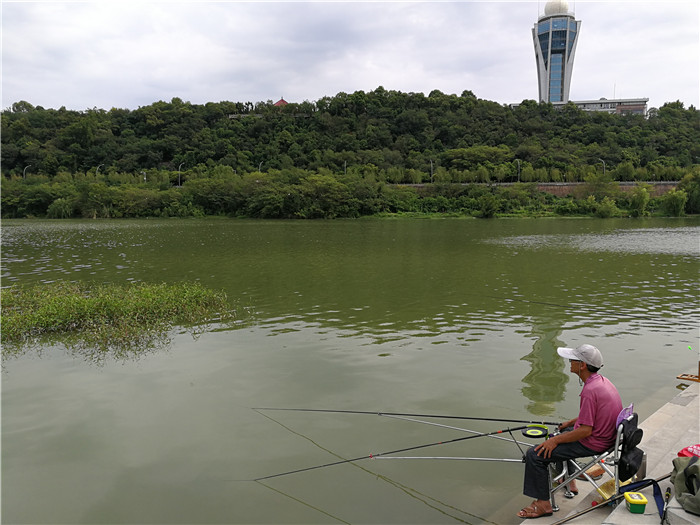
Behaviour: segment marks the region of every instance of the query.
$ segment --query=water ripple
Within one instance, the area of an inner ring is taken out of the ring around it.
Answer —
[[[562,234],[530,235],[514,236],[498,239],[490,239],[483,242],[523,248],[536,249],[550,249],[554,247],[579,251],[648,254],[656,254],[679,255],[700,257],[700,227],[681,227],[677,228],[646,228],[622,230],[608,233]]]

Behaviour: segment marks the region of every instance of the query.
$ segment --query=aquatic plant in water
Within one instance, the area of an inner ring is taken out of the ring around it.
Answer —
[[[172,284],[129,283],[125,285],[80,283],[60,281],[52,283],[27,286],[14,286],[0,290],[3,358],[20,353],[30,348],[46,344],[62,343],[70,350],[86,354],[92,361],[108,351],[120,358],[168,344],[170,330],[177,325],[196,335],[205,329],[207,323],[232,321],[236,316],[229,304],[225,293],[208,289],[198,283],[184,282]]]

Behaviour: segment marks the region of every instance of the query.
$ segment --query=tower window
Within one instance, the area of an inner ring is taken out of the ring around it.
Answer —
[[[553,19],[552,22],[552,29],[556,30],[559,29],[566,29],[567,27],[567,19],[563,19],[559,18],[561,19]]]

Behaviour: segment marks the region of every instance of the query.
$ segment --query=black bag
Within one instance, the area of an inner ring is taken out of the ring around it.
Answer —
[[[638,471],[641,465],[643,457],[643,451],[637,447],[643,436],[643,430],[637,427],[638,420],[638,416],[635,412],[631,418],[622,421],[623,430],[622,431],[622,448],[618,466],[618,475],[621,482],[626,481],[634,476]]]

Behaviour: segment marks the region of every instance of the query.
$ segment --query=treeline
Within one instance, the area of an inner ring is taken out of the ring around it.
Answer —
[[[685,176],[677,188],[660,197],[652,198],[649,184],[637,183],[631,192],[623,192],[608,174],[590,174],[580,186],[577,196],[563,198],[538,191],[536,183],[494,184],[460,184],[436,182],[432,184],[412,185],[389,184],[375,176],[378,171],[335,173],[323,168],[313,171],[296,168],[239,174],[230,166],[219,165],[204,173],[197,172],[177,186],[177,172],[150,170],[145,176],[113,172],[94,174],[59,174],[52,178],[41,175],[4,179],[2,187],[2,218],[40,217],[57,218],[197,217],[212,215],[274,219],[354,218],[363,216],[387,214],[449,214],[487,218],[497,216],[593,215],[601,217],[663,215],[678,216],[687,213],[700,213],[700,168]]]
[[[649,117],[583,112],[571,104],[560,109],[528,100],[514,108],[483,100],[466,91],[458,96],[434,91],[429,94],[388,91],[380,87],[371,92],[339,93],[332,97],[278,107],[270,101],[258,104],[225,102],[196,105],[177,98],[132,110],[122,109],[74,111],[36,107],[27,102],[17,102],[2,113],[2,174],[6,177],[40,175],[49,178],[97,174],[113,178],[153,176],[163,171],[176,172],[181,183],[211,173],[216,166],[230,167],[238,175],[259,172],[305,170],[310,172],[363,175],[370,172],[376,180],[392,183],[439,183],[560,181],[579,182],[594,173],[604,171],[616,181],[638,181],[681,180],[700,160],[700,111],[676,101],[649,111]],[[169,184],[176,185],[176,178],[171,175]]]

